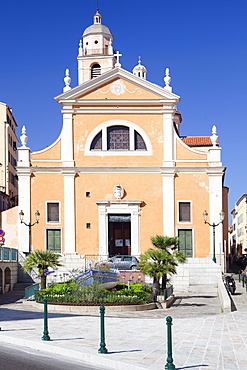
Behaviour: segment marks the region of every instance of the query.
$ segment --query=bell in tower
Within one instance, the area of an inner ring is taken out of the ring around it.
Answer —
[[[94,24],[86,28],[84,32],[80,41],[79,47],[78,62],[78,85],[91,79],[99,76],[103,73],[113,68],[116,62],[113,49],[112,42],[114,38],[109,28],[102,24],[102,17],[97,8],[94,18]]]

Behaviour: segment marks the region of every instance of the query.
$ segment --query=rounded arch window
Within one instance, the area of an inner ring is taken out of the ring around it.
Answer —
[[[101,66],[98,64],[93,64],[91,68],[91,77],[92,79],[97,77],[101,75]]]
[[[134,129],[130,127],[122,125],[114,125],[112,126],[108,126],[96,134],[92,141],[90,146],[90,150],[96,150],[119,151],[125,151],[132,150],[136,151],[141,150],[146,151],[147,147],[145,142],[141,134]]]

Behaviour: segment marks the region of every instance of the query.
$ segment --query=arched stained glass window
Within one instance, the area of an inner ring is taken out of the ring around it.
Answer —
[[[148,149],[146,147],[146,145],[141,135],[135,130],[135,150],[144,150]]]
[[[90,150],[97,150],[118,151],[129,151],[127,150],[136,151],[147,151],[147,147],[145,142],[142,136],[134,129],[127,126],[119,125],[109,126],[104,129],[103,128],[104,134],[100,131],[93,139],[90,146]]]
[[[91,144],[90,149],[91,150],[102,150],[102,131],[100,131],[94,138]]]
[[[113,126],[107,128],[107,150],[129,150],[129,128],[125,126]]]

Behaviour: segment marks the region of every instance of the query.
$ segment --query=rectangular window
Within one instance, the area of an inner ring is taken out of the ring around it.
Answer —
[[[179,222],[191,222],[191,203],[189,202],[179,202]]]
[[[61,229],[46,229],[46,249],[57,253],[61,253]]]
[[[47,222],[59,222],[59,203],[57,202],[53,202],[51,203],[47,203]]]

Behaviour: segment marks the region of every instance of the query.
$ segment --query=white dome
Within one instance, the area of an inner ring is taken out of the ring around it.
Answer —
[[[134,75],[141,78],[146,79],[147,70],[145,66],[141,64],[141,59],[139,56],[138,65],[136,65],[133,69],[133,71],[132,69]]]

